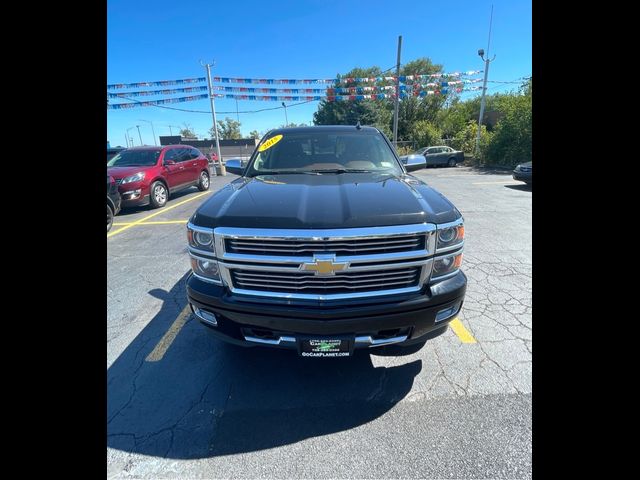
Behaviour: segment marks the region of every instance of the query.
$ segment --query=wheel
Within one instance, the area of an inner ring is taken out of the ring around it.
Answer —
[[[114,216],[112,208],[107,204],[107,232],[109,232],[113,224],[113,220]]]
[[[151,185],[150,192],[150,205],[154,208],[159,208],[163,207],[166,203],[168,199],[168,192],[166,187],[161,181],[156,181]]]
[[[205,191],[209,189],[210,183],[209,175],[206,171],[202,171],[200,174],[198,185],[198,189],[201,191]]]
[[[447,165],[449,166],[447,167],[455,167],[456,165],[456,160],[454,158],[450,158]]]

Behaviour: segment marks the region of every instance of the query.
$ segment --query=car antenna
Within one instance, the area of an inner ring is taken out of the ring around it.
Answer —
[[[355,127],[356,127],[357,130],[360,130],[361,129],[361,125],[359,120],[358,120]]]

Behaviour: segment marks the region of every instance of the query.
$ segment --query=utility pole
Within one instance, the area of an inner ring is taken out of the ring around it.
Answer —
[[[285,120],[286,122],[285,127],[288,127],[287,107],[285,103],[283,102],[282,101],[282,105],[284,108],[285,116]]]
[[[237,119],[238,123],[240,123],[239,118],[238,103],[238,99],[236,97],[235,101],[236,103],[236,111]]]
[[[487,57],[485,61],[484,54],[484,49],[478,49],[478,54],[485,63],[484,76],[481,103],[479,116],[477,133],[475,153],[476,157],[479,155],[480,146],[481,128],[484,113],[485,105],[485,98],[487,87],[487,82],[490,62],[495,61],[495,53],[493,58],[489,60],[489,53],[491,34],[493,8],[492,4],[491,11],[489,34],[487,52]]]
[[[154,139],[154,145],[158,146],[157,145],[157,142],[154,127],[152,121],[149,121],[142,119],[139,120],[150,124],[151,124],[152,131]]]
[[[140,128],[139,130],[139,125],[136,125],[136,127],[138,131],[140,142],[141,147],[143,144],[141,137]]]
[[[210,101],[212,113],[213,124],[213,128],[215,136],[216,144],[216,149],[218,161],[222,166],[222,160],[219,143],[219,137],[217,127],[217,123],[213,91],[211,80],[210,70],[211,64],[206,64],[201,61],[200,62],[201,65],[206,68],[207,76],[207,82]]]
[[[129,147],[128,136],[129,135],[125,134],[126,145],[127,149]]]
[[[397,63],[396,72],[396,87],[395,91],[396,93],[394,107],[393,134],[393,143],[396,148],[397,146],[397,135],[398,123],[399,101],[399,95],[400,93],[399,88],[400,80],[399,82],[401,56],[402,38],[401,34],[398,38]]]
[[[128,145],[132,147],[134,146],[133,139],[130,135],[128,131],[136,127],[130,127],[126,129],[128,139],[129,139]]]

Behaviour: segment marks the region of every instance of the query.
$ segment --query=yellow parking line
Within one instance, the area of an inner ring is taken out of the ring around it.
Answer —
[[[206,191],[190,198],[180,202],[174,205],[160,209],[159,211],[141,219],[124,226],[123,227],[108,234],[106,238],[111,237],[136,225],[142,223],[151,218],[164,213],[172,209],[189,202],[201,197],[204,195],[211,193],[211,191]]]
[[[476,185],[481,185],[500,184],[512,184],[517,185],[515,184],[519,184],[522,182],[516,182],[512,180],[503,180],[503,181],[483,182],[475,182],[471,184]]]
[[[463,343],[477,343],[476,339],[472,335],[464,326],[460,320],[457,317],[453,320],[449,324],[455,333],[462,342]]]
[[[161,360],[172,343],[186,322],[191,312],[189,305],[186,305],[168,330],[159,341],[150,354],[146,357],[145,361],[150,362],[156,362]]]
[[[137,225],[154,225],[175,224],[185,224],[189,221],[187,220],[178,220],[174,221],[154,221],[137,223]],[[127,222],[123,223],[117,222],[119,223],[113,223],[114,226],[120,226],[131,225],[135,223],[136,222],[125,223]]]

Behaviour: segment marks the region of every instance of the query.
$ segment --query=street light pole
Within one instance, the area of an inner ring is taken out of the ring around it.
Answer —
[[[217,124],[215,106],[210,71],[211,64],[205,64],[200,60],[200,64],[206,68],[207,76],[207,82],[208,90],[212,113],[213,124],[213,128],[215,136],[216,144],[216,150],[218,161],[222,166],[222,159],[220,150],[218,130],[217,129]]]
[[[141,147],[143,144],[141,137],[140,128],[139,130],[139,125],[136,125],[136,127],[138,131],[140,143]]]
[[[154,127],[152,121],[149,121],[142,119],[139,120],[150,124],[151,124],[152,131],[154,139],[154,145],[158,146],[157,145],[156,137]]]
[[[128,145],[130,144],[131,148],[132,147],[134,146],[133,142],[133,138],[130,136],[128,132],[135,127],[130,127],[126,129],[127,135],[128,139],[129,137],[129,141]]]
[[[282,101],[282,105],[284,108],[285,116],[285,120],[286,122],[285,127],[288,127],[287,107],[285,103],[283,102]]]
[[[491,34],[493,8],[492,4],[491,12],[489,34],[486,61],[484,57],[484,49],[478,49],[478,54],[485,63],[484,76],[480,109],[475,150],[475,157],[478,158],[480,151],[480,147],[481,129],[485,106],[487,83],[490,62],[496,59],[495,53],[492,59],[489,59],[489,53]]]

